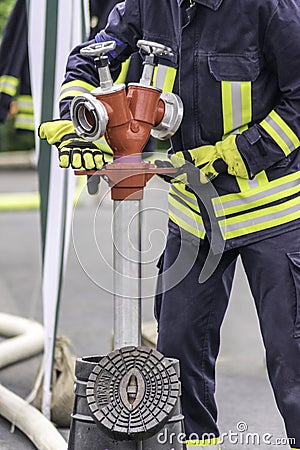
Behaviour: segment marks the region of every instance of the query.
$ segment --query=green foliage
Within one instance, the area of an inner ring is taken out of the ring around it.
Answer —
[[[0,0],[0,41],[5,26],[10,13],[15,3],[15,0]]]

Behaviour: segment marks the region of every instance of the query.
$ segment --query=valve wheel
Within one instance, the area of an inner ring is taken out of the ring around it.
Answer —
[[[173,411],[180,394],[180,382],[171,361],[155,350],[145,347],[126,347],[114,351],[102,359],[98,365],[94,368],[89,377],[86,390],[87,400],[91,413],[97,425],[117,440],[141,440],[152,436],[158,432],[167,421]]]

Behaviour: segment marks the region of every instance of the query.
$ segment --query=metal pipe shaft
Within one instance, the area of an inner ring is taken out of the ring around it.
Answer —
[[[129,346],[139,346],[141,343],[141,228],[140,201],[132,200],[126,200],[124,201],[114,201],[113,230],[114,288],[114,349]]]

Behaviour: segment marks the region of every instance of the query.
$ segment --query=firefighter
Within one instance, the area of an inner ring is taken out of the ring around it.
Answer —
[[[4,30],[3,37],[0,48],[0,123],[4,123],[10,115],[15,116],[15,121],[14,125],[17,131],[32,133],[34,129],[33,100],[32,102],[29,68],[27,37],[27,27],[26,4],[26,0],[17,0]]]
[[[183,391],[182,400],[188,448],[219,448],[220,434],[217,424],[217,409],[215,401],[215,365],[220,343],[220,329],[228,304],[237,257],[241,256],[255,302],[266,352],[267,369],[278,407],[285,423],[287,436],[295,440],[294,449],[300,449],[300,155],[300,6],[298,0],[171,0],[157,4],[151,0],[126,0],[115,7],[104,30],[95,35],[95,41],[116,40],[116,50],[110,54],[111,70],[116,79],[122,63],[135,51],[138,38],[155,41],[172,48],[173,54],[164,56],[161,62],[176,72],[173,89],[182,98],[185,110],[182,125],[172,139],[171,161],[178,167],[188,162],[199,169],[199,187],[212,183],[217,194],[209,200],[212,214],[208,217],[199,193],[179,179],[172,182],[169,197],[169,232],[166,247],[160,262],[160,282],[162,289],[156,299],[156,313],[159,327],[158,348],[164,355],[180,359]],[[60,107],[62,121],[53,128],[50,124],[42,124],[40,136],[58,143],[61,165],[86,166],[86,156],[88,151],[88,168],[97,166],[91,149],[86,145],[84,153],[72,153],[72,147],[64,137],[66,131],[62,125],[70,121],[69,109],[72,95],[97,85],[98,79],[92,60],[80,56],[80,45],[70,55],[62,91]],[[198,283],[199,275],[210,251],[211,229],[217,229],[224,242],[224,250],[217,268],[205,282]],[[175,264],[179,254],[182,265]]]

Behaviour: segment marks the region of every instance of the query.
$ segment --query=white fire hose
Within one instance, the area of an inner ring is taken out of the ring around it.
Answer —
[[[63,437],[51,422],[40,412],[21,398],[1,385],[0,386],[0,415],[6,419],[22,431],[32,442],[38,450],[67,450],[67,444]],[[44,346],[44,330],[42,325],[34,321],[22,318],[8,314],[0,313],[0,336],[9,338],[0,343],[0,368],[33,356],[41,352]]]

